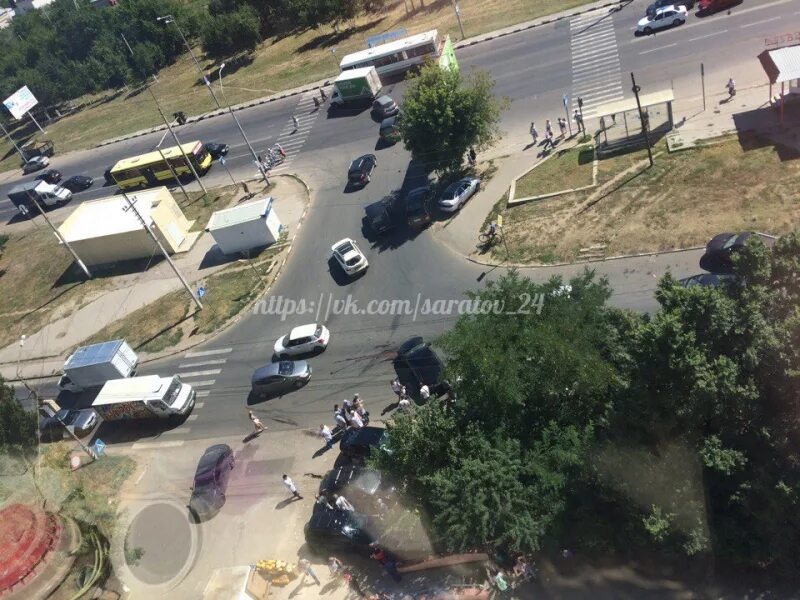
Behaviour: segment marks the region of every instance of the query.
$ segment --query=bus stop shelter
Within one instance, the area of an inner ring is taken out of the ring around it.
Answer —
[[[766,50],[759,54],[758,58],[769,79],[770,85],[769,89],[770,103],[779,105],[781,123],[783,122],[785,101],[789,98],[800,96],[800,45],[794,45],[770,50]],[[776,100],[773,96],[773,88],[775,84],[780,84],[780,95]],[[785,87],[788,82],[788,93]]]
[[[642,123],[637,105],[636,98],[628,98],[599,105],[595,111],[600,120],[600,130],[604,137],[597,149],[602,152],[606,148],[617,147],[638,143],[642,138]],[[649,132],[657,136],[664,135],[673,129],[674,123],[672,104],[674,100],[672,88],[646,94],[640,94],[639,99],[645,123]]]

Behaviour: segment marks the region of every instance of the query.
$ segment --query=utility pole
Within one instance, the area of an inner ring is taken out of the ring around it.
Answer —
[[[12,144],[16,150],[20,155],[23,161],[23,162],[27,162],[24,154],[10,135],[9,133],[1,123],[0,127],[8,139]]]
[[[34,204],[36,208],[53,231],[61,243],[66,247],[85,274],[91,280],[92,275],[86,266],[68,242],[63,237],[58,230],[52,223],[30,190],[28,190],[27,194],[30,201]]]
[[[124,190],[120,190],[128,205],[127,207],[123,207],[123,211],[132,210],[142,226],[148,233],[153,241],[158,247],[164,257],[184,287],[191,296],[198,309],[202,309],[203,306],[170,257],[157,237],[143,218],[136,207],[134,201],[126,194]]]
[[[200,178],[192,162],[186,153],[177,136],[173,130],[169,122],[166,118],[156,97],[149,84],[147,84],[146,87],[154,101],[161,117],[190,169],[195,179],[200,186],[204,195],[208,194],[207,190]],[[132,56],[133,56],[133,51],[123,33],[121,36]]]
[[[701,82],[703,101],[703,109],[705,112],[706,108],[706,95],[705,91],[704,70],[704,64],[701,62],[700,68]]]
[[[648,129],[646,125],[644,116],[642,110],[639,95],[641,88],[636,84],[633,72],[631,72],[632,90],[635,95],[638,112],[642,126],[642,130],[645,138],[649,161],[651,167],[654,165]]]
[[[465,39],[465,35],[460,15],[460,9],[456,1],[457,0],[452,0],[454,11],[457,19],[461,34],[462,40]]]
[[[210,93],[218,109],[221,108],[220,104],[211,86],[211,83],[203,71],[180,27],[174,17],[170,14],[165,16],[157,17],[157,21],[167,24],[171,23],[175,25],[203,81]]]
[[[218,74],[221,92],[230,114],[235,122],[252,155],[253,159],[259,167],[259,171],[260,171],[266,184],[269,185],[269,180],[265,170],[261,165],[261,161],[259,161],[258,157],[246,136],[244,131],[229,102],[224,91],[224,87],[222,81],[222,72],[227,63],[223,62],[219,69]]]

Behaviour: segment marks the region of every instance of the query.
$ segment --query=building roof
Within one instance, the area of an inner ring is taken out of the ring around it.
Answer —
[[[97,238],[135,231],[142,230],[142,225],[135,213],[129,206],[123,195],[118,195],[93,201],[84,202],[69,216],[59,228],[59,232],[67,242],[71,242],[88,239]],[[127,195],[131,200],[146,223],[151,224],[151,212],[160,196],[165,193],[169,193],[165,187],[160,187]]]
[[[596,115],[603,117],[604,116],[636,110],[637,106],[635,97],[611,102],[598,106],[595,110]],[[639,98],[642,108],[646,108],[652,106],[669,102],[674,101],[674,95],[672,89],[667,89],[661,91],[644,94],[640,94]]]
[[[343,71],[349,65],[389,54],[395,53],[420,44],[427,42],[435,43],[438,37],[438,30],[432,30],[427,32],[410,36],[402,39],[387,43],[378,45],[371,48],[344,56],[340,62],[340,67]]]
[[[758,57],[769,79],[772,84],[785,82],[800,78],[800,45],[794,45],[775,49],[763,51]]]
[[[201,141],[191,141],[193,142],[184,143],[179,146],[173,146],[154,151],[118,161],[111,169],[112,173],[125,169],[162,160],[162,156],[167,159],[179,157],[184,153],[188,155],[193,153]]]
[[[255,220],[261,220],[268,214],[271,208],[272,197],[267,197],[258,200],[223,210],[215,211],[211,216],[206,227],[206,231],[211,231],[237,225]]]

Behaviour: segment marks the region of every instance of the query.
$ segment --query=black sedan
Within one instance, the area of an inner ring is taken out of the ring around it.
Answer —
[[[443,363],[429,344],[424,342],[423,337],[416,336],[403,343],[398,350],[396,360],[399,365],[406,367],[414,378],[417,389],[423,384],[427,385],[432,393],[439,394],[446,392],[446,384],[442,381]]]
[[[369,456],[373,448],[384,449],[388,440],[388,435],[386,429],[380,427],[368,426],[357,429],[350,429],[345,432],[340,442],[339,448],[341,453],[357,463],[363,463],[365,459]]]
[[[348,170],[348,182],[355,185],[359,185],[363,186],[370,182],[372,173],[377,164],[377,157],[373,154],[367,154],[353,160]]]
[[[54,169],[49,169],[36,176],[36,179],[41,180],[54,185],[60,182],[62,178],[62,174],[58,170]]]
[[[226,491],[231,471],[234,467],[235,461],[232,449],[226,444],[218,444],[208,448],[200,460],[194,478],[191,497],[188,506],[191,513],[196,522],[201,522],[209,519],[216,515],[225,503]]]
[[[305,360],[298,361],[281,361],[268,364],[255,370],[251,378],[252,393],[259,397],[276,397],[304,386],[311,378],[311,368]]]
[[[707,244],[705,253],[700,259],[699,264],[701,268],[711,273],[718,274],[731,274],[733,271],[733,255],[742,251],[746,246],[749,239],[757,234],[750,232],[738,233],[723,233],[716,236]]]
[[[352,465],[343,465],[330,471],[322,478],[319,488],[319,494],[343,494],[357,505],[372,506],[379,493],[383,490],[381,472],[374,470]]]
[[[94,181],[92,177],[80,175],[76,175],[69,178],[60,185],[74,193],[82,191],[87,189],[93,185]]]
[[[216,160],[223,156],[226,156],[230,150],[229,145],[221,143],[206,143],[205,146],[212,158],[212,159]]]
[[[353,552],[365,556],[369,556],[372,543],[376,540],[370,532],[368,516],[360,513],[336,509],[332,510],[315,504],[311,518],[304,528],[304,533],[307,545],[312,552],[324,554],[343,552]]]
[[[78,438],[82,438],[89,434],[98,423],[98,416],[94,409],[67,410],[69,409],[61,409],[53,416],[43,418],[40,422],[40,435],[42,441],[59,441],[63,439],[66,433],[65,428]]]

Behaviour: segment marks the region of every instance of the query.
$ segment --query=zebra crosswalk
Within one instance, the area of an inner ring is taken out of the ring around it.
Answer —
[[[286,155],[282,162],[271,169],[270,174],[277,174],[287,169],[298,155],[303,147],[314,124],[322,110],[314,105],[314,99],[321,100],[318,90],[312,90],[303,94],[295,107],[294,114],[286,122],[276,141],[283,149]]]
[[[572,85],[573,95],[571,112],[578,108],[578,97],[583,100],[582,114],[585,120],[597,114],[596,110],[600,105],[623,98],[623,93],[619,52],[611,13],[605,14],[593,11],[570,19],[570,29],[572,64]]]

